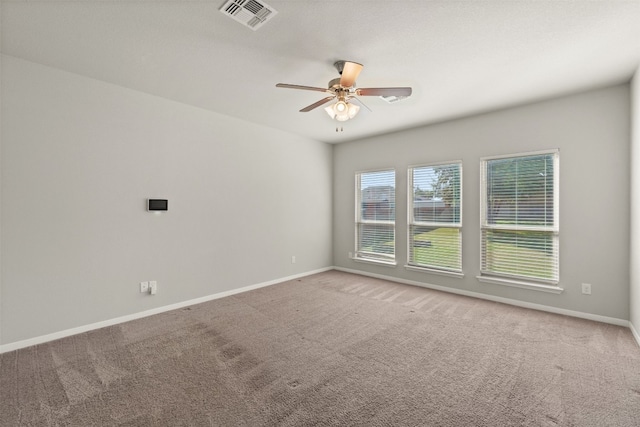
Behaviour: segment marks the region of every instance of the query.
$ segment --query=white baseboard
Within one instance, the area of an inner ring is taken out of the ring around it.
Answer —
[[[0,345],[0,354],[11,351],[39,344],[82,333],[118,324],[193,305],[221,298],[287,281],[333,269],[333,266],[285,277],[243,287],[177,303],[164,306],[107,320],[65,330],[45,335],[6,344]]]
[[[367,272],[340,267],[334,267],[335,270],[377,278],[404,284],[428,288],[441,291],[507,304],[527,308],[585,319],[626,327],[630,327],[630,322],[627,320],[587,313],[570,310],[516,300],[479,293],[421,282],[409,280]],[[640,344],[637,333],[634,335]]]
[[[629,322],[629,327],[639,347],[640,345],[640,334],[639,334],[637,329],[634,327],[633,323]]]

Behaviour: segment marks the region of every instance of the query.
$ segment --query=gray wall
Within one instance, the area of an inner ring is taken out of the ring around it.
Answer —
[[[613,87],[499,111],[378,137],[337,145],[334,150],[334,265],[344,268],[527,302],[625,320],[629,318],[629,201],[630,177],[629,154],[630,145],[629,84]],[[478,282],[476,277],[479,273],[479,162],[481,157],[542,150],[560,148],[560,286],[566,290],[559,295]],[[406,213],[407,193],[407,166],[449,160],[463,160],[463,280],[407,270],[403,267],[407,261]],[[398,267],[387,267],[356,262],[348,259],[348,252],[354,251],[354,173],[378,168],[395,168],[397,191],[396,252]],[[581,295],[581,282],[592,283],[592,296]]]
[[[0,344],[11,343],[225,291],[331,266],[331,218],[332,146],[222,116],[210,112],[3,55],[2,62],[2,270]],[[147,197],[169,198],[169,211],[159,216],[144,211]],[[153,297],[139,293],[138,281],[158,280],[159,292]]]
[[[632,81],[631,90],[632,104],[631,109],[632,115],[631,156],[631,244],[630,266],[631,270],[630,287],[630,320],[637,339],[640,345],[640,68],[638,68]]]

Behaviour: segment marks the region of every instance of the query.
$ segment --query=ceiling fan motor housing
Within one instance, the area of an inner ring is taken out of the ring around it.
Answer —
[[[340,78],[336,78],[331,80],[330,80],[328,84],[328,88],[334,90],[340,87]]]

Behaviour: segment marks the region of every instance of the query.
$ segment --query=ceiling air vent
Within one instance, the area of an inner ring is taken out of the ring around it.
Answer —
[[[221,12],[226,15],[255,31],[277,14],[277,11],[273,8],[265,3],[254,0],[228,0],[220,9]]]

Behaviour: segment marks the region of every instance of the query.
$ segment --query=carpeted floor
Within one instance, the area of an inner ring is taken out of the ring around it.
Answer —
[[[331,271],[0,355],[0,426],[490,426],[640,426],[640,350],[628,329],[429,290],[336,271]]]

